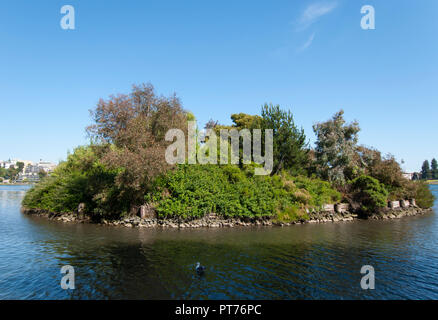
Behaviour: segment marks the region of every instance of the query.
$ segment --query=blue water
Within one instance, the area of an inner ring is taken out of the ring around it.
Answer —
[[[27,186],[0,186],[0,299],[251,299],[438,299],[438,217],[435,213],[396,220],[378,221],[362,221],[285,227],[179,230],[161,230],[133,229],[82,224],[69,224],[23,215],[18,211]],[[75,267],[76,289],[64,291],[60,286],[62,275],[59,271],[64,264]],[[360,270],[363,265],[372,265],[375,270],[375,290],[363,290],[360,286]],[[197,276],[193,266],[198,260],[207,267],[205,276]],[[431,186],[434,193],[438,196],[438,186]]]

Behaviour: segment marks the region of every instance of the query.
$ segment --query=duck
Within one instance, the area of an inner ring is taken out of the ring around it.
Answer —
[[[196,271],[199,275],[203,274],[205,270],[205,266],[202,266],[199,261],[198,263],[197,261],[195,269]]]

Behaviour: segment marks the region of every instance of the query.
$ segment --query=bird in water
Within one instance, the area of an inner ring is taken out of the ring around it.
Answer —
[[[198,275],[202,275],[203,274],[205,270],[205,266],[202,266],[199,261],[198,263],[197,261],[195,269],[198,274]]]

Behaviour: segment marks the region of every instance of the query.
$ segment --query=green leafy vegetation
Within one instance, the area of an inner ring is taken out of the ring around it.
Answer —
[[[17,162],[15,166],[14,165],[8,168],[9,169],[1,168],[0,169],[0,177],[1,181],[8,180],[12,180],[12,181],[16,180],[19,174],[23,169],[24,167],[24,163],[22,162]]]
[[[431,192],[429,187],[427,183],[423,182],[419,182],[417,186],[415,197],[418,206],[422,208],[429,208],[433,206],[435,199],[435,198]]]
[[[360,204],[360,212],[365,215],[369,215],[373,213],[378,211],[379,209],[387,206],[387,202],[388,192],[383,185],[376,179],[366,175],[362,175],[352,181],[351,186],[352,184],[353,200]]]
[[[213,212],[225,217],[241,217],[256,218],[273,217],[278,212],[282,212],[293,206],[299,206],[303,208],[312,208],[320,206],[325,203],[332,203],[340,199],[340,193],[335,190],[326,182],[320,180],[303,177],[292,177],[286,174],[271,176],[253,176],[253,169],[250,165],[241,170],[238,166],[228,165],[224,166],[210,165],[181,165],[175,170],[156,180],[153,192],[146,195],[146,201],[158,203],[156,209],[161,218],[178,217],[182,219],[197,218]]]

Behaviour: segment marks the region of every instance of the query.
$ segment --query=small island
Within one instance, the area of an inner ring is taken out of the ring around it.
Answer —
[[[376,149],[358,145],[359,123],[346,123],[342,109],[327,121],[316,123],[313,127],[316,138],[315,147],[310,146],[303,129],[299,129],[291,112],[272,104],[263,104],[260,115],[237,113],[231,115],[232,125],[226,127],[211,119],[202,130],[187,124],[195,122],[195,116],[184,108],[176,96],[164,97],[156,94],[151,84],[135,86],[130,94],[112,96],[106,100],[100,100],[92,114],[94,123],[87,128],[91,144],[77,148],[57,168],[28,191],[22,203],[24,213],[41,215],[64,221],[90,222],[131,227],[206,227],[262,225],[287,225],[299,223],[397,218],[429,212],[435,200],[426,182],[407,180],[394,156],[384,156]],[[245,138],[253,142],[253,156],[248,159]],[[168,150],[182,137],[185,143],[183,147]],[[223,131],[237,132],[236,140],[231,136],[220,136]],[[190,148],[190,130],[194,133],[196,143]],[[257,133],[261,139],[261,146],[255,151]],[[266,169],[272,155],[272,166]],[[268,173],[258,174],[263,169]]]

